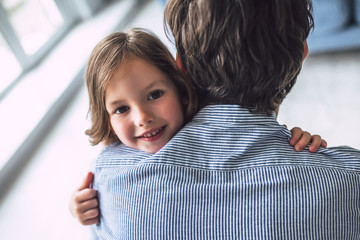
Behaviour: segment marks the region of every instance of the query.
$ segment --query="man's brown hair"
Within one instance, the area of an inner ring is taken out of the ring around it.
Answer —
[[[172,33],[181,62],[188,74],[195,84],[202,100],[201,106],[209,104],[238,104],[258,112],[269,112],[275,109],[282,101],[292,88],[301,69],[304,50],[304,43],[310,31],[313,27],[312,8],[311,0],[173,0],[169,0],[165,9],[165,20]]]

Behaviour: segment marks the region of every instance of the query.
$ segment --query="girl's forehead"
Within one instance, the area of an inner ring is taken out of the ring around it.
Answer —
[[[110,77],[106,87],[107,88],[123,79],[143,79],[147,81],[156,80],[161,80],[172,81],[172,79],[156,65],[146,60],[140,58],[134,57],[126,59],[121,62],[115,67],[113,72]]]
[[[154,68],[158,68],[156,66],[151,63],[147,60],[143,59],[139,57],[134,56],[130,56],[118,63],[114,72],[118,74],[125,74],[137,69],[140,70],[144,69],[144,67],[145,67],[149,68],[150,66]]]
[[[118,81],[124,78],[129,76],[129,74],[136,72],[136,66],[133,64],[137,61],[136,60],[135,58],[131,58],[129,59],[125,59],[118,63],[116,67],[113,70],[108,81],[107,86],[108,88],[115,80]]]
[[[123,62],[118,63],[113,73],[113,76],[118,75],[116,76],[120,77],[125,75],[132,70],[133,65],[133,61],[129,59],[125,60],[121,61]]]
[[[125,70],[129,68],[131,68],[132,65],[134,65],[134,62],[141,61],[143,61],[144,60],[136,56],[130,55],[126,55],[128,56],[123,56],[123,57],[118,63],[116,67],[117,69],[121,70]]]
[[[132,74],[139,74],[143,73],[154,74],[158,74],[167,75],[166,73],[161,70],[158,66],[149,60],[137,57],[131,57],[127,59],[125,59],[120,63],[117,66],[115,70],[113,75],[117,75],[117,77],[123,77],[131,73]]]

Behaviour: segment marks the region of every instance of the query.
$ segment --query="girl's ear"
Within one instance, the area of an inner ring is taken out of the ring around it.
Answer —
[[[304,42],[304,49],[303,58],[302,60],[303,62],[308,55],[309,51],[308,45],[306,39]]]

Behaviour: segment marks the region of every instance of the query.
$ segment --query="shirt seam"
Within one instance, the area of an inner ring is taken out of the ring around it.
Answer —
[[[317,170],[324,169],[345,172],[350,174],[351,173],[355,175],[360,175],[360,171],[358,170],[343,169],[339,167],[329,167],[331,166],[325,167],[313,166],[305,165],[307,166],[299,165],[284,164],[280,166],[278,165],[272,165],[266,166],[252,167],[246,168],[246,167],[239,169],[207,169],[194,167],[184,166],[175,165],[171,164],[157,163],[143,163],[140,165],[145,166],[145,165],[150,166],[165,166],[173,168],[178,168],[194,170],[202,171],[207,172],[239,172],[243,171],[259,169],[280,168],[286,167],[301,168],[306,168],[319,169]],[[132,167],[141,166],[139,165],[134,164],[131,164],[127,165],[119,165],[114,167]],[[107,168],[107,166],[98,166],[94,167],[97,169],[108,168],[112,168],[115,166],[110,164]]]

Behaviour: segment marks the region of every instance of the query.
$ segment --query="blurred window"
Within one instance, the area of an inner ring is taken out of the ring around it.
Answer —
[[[3,66],[2,69],[0,84],[0,92],[10,85],[13,80],[21,73],[21,67],[19,63],[5,41],[3,36],[4,35],[0,34],[0,66]]]
[[[54,1],[48,0],[5,0],[1,2],[12,26],[13,27],[26,54],[31,55],[33,54],[53,36],[56,31],[63,25],[64,21],[62,16]]]
[[[0,80],[0,101],[5,93],[10,90],[9,86],[13,84],[14,80],[41,61],[45,54],[49,52],[62,36],[66,33],[79,17],[76,13],[76,10],[72,1],[42,0],[0,0],[0,65],[2,69],[2,76]]]

